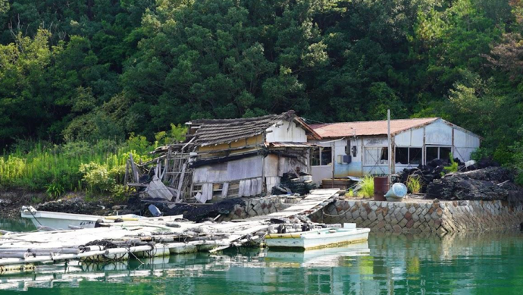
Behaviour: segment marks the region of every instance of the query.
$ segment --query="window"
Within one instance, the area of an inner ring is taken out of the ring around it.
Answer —
[[[409,148],[409,163],[412,164],[421,164],[422,162],[422,148]]]
[[[224,187],[224,184],[222,183],[214,183],[213,186],[213,196],[220,196],[222,195],[222,191]]]
[[[311,158],[311,164],[312,166],[316,166],[320,165],[320,149],[319,147],[315,147],[314,149],[313,147]]]
[[[321,151],[321,165],[329,165],[332,161],[332,156],[331,147],[323,147]]]
[[[431,146],[433,147],[427,147],[426,150],[426,161],[427,163],[435,159],[449,160],[450,159],[451,147],[435,147]]]
[[[367,165],[384,165],[388,163],[388,148],[386,147],[377,147],[379,148],[371,147],[367,147],[365,148],[364,149],[364,164]]]
[[[421,164],[422,158],[422,148],[396,147],[395,160],[396,163],[399,164],[409,165],[410,164]]]
[[[312,153],[311,161],[311,165],[314,166],[325,165],[329,165],[332,161],[332,148],[330,147],[318,147],[320,148],[315,148]]]

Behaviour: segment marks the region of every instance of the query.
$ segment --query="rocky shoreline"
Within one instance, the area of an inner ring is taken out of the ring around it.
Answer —
[[[21,190],[17,190],[15,191],[6,191],[0,192],[0,218],[11,219],[18,218],[20,215],[20,210],[22,206],[32,206],[39,210],[60,212],[84,214],[106,215],[111,213],[115,204],[104,197],[96,200],[90,200],[84,195],[71,193],[65,195],[66,197],[56,200],[49,200],[49,197],[43,193],[38,193]]]

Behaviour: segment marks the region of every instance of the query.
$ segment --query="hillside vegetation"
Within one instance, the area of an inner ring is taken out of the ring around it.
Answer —
[[[91,153],[107,156],[89,158],[78,151],[68,165],[77,175],[60,184],[64,190],[76,185],[84,176],[77,166],[94,162],[110,170],[122,164],[121,157],[133,148],[128,143],[142,136],[149,146],[168,137],[165,132],[192,119],[249,117],[294,109],[310,123],[384,119],[389,108],[394,118],[439,116],[483,136],[482,148],[476,156],[490,155],[503,164],[523,169],[523,2],[519,0],[233,0],[0,0],[0,142],[6,154],[0,165],[29,160],[37,151],[44,158],[45,153],[53,152],[63,158],[64,147],[81,149],[82,144],[88,145]],[[49,187],[61,172],[53,171],[43,182],[51,192],[62,190]],[[106,150],[93,148],[102,141],[110,141],[111,155]],[[3,173],[0,184],[13,183],[8,177]]]

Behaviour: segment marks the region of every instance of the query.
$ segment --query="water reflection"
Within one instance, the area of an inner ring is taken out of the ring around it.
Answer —
[[[0,275],[0,290],[28,290],[35,294],[46,294],[58,288],[76,288],[75,293],[94,295],[123,291],[140,294],[241,294],[249,293],[286,294],[519,294],[523,288],[523,246],[521,232],[500,232],[486,234],[459,234],[442,236],[417,235],[371,234],[368,244],[301,252],[285,252],[265,250],[233,249],[217,255],[200,253],[159,258],[102,264],[81,264],[75,263],[39,266],[34,273],[11,275]]]
[[[23,274],[11,274],[5,273],[0,276],[0,290],[9,290],[26,291],[32,288],[53,288],[57,283],[62,287],[66,282],[71,287],[79,287],[81,281],[92,281],[118,283],[153,283],[159,279],[166,280],[177,278],[193,278],[215,276],[224,276],[226,281],[247,284],[258,282],[277,282],[283,273],[285,279],[286,268],[318,268],[350,266],[355,262],[354,257],[369,255],[370,251],[366,242],[342,247],[300,252],[243,249],[236,251],[228,251],[219,255],[213,255],[202,253],[179,255],[164,257],[106,263],[81,263],[76,261],[65,263],[38,266],[34,272]]]
[[[4,219],[0,218],[0,230],[19,232],[27,232],[36,230],[36,228],[30,220],[22,219]]]

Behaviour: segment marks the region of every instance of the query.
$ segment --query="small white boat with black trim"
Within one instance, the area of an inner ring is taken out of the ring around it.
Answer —
[[[92,228],[113,225],[119,225],[119,223],[136,222],[174,221],[177,219],[183,218],[183,215],[170,216],[166,217],[145,217],[133,214],[106,216],[79,214],[57,212],[45,211],[41,211],[37,210],[31,206],[23,206],[21,209],[21,217],[23,218],[30,219],[35,226],[39,229],[48,230],[64,230],[71,229]]]
[[[339,246],[349,244],[363,242],[367,241],[370,230],[369,228],[356,228],[356,223],[344,223],[342,227],[332,227],[300,232],[286,233],[279,233],[269,234],[265,236],[265,244],[270,248],[285,248],[291,250],[308,250]]]

